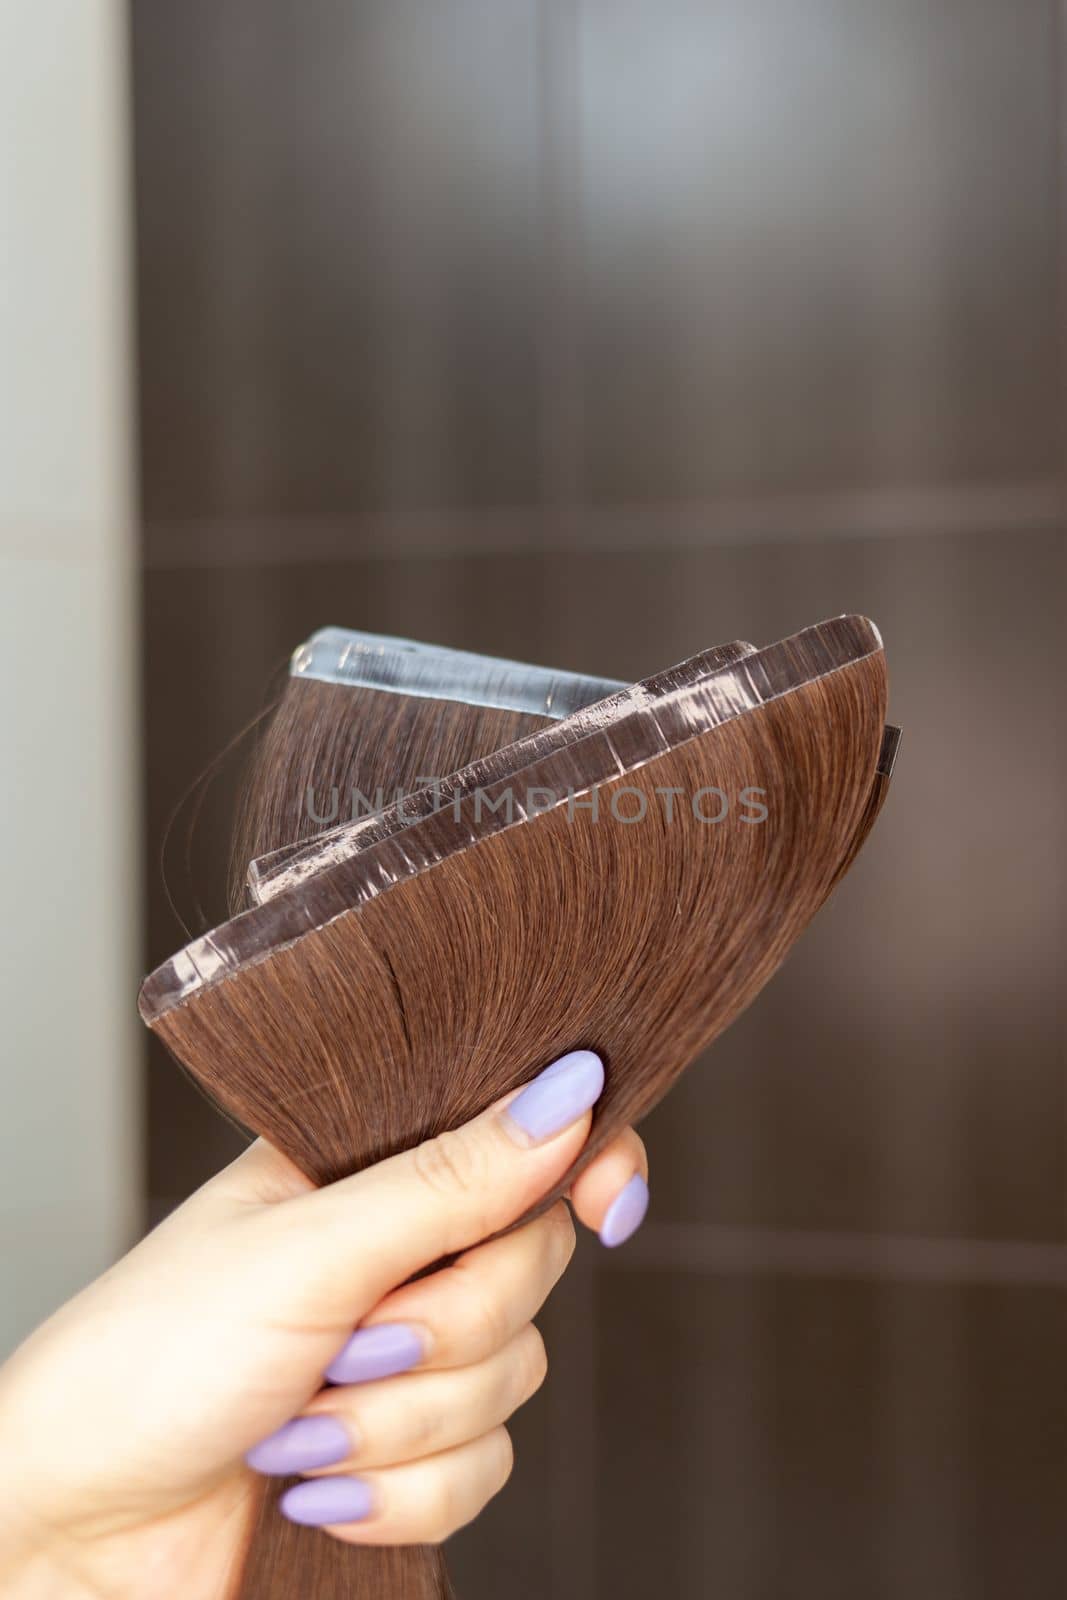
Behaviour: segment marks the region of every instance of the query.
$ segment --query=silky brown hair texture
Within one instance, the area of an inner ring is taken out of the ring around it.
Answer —
[[[231,854],[231,908],[236,912],[246,903],[245,875],[249,861],[280,846],[308,841],[333,823],[350,820],[354,790],[373,805],[376,790],[383,789],[387,806],[397,793],[421,789],[427,779],[441,778],[551,722],[548,717],[291,677],[254,757],[239,810]],[[336,796],[336,817],[329,816]]]
[[[461,1124],[570,1049],[593,1048],[605,1062],[606,1082],[582,1156],[530,1215],[546,1209],[623,1126],[647,1114],[696,1055],[753,1000],[846,869],[876,819],[889,781],[877,771],[886,704],[885,658],[879,650],[686,741],[600,789],[600,815],[557,807],[487,836],[154,1017],[150,1024],[227,1112],[280,1148],[315,1182],[326,1183]],[[240,837],[242,862],[297,837],[305,784],[393,785],[457,767],[539,721],[372,691],[294,684],[260,753]],[[283,1520],[274,1507],[286,1483],[267,1485],[238,1593],[244,1600],[455,1600],[439,1549],[351,1547]],[[688,796],[712,784],[731,796],[748,786],[765,790],[766,822],[702,824],[683,803],[668,818],[657,791],[670,787]],[[634,789],[646,797],[644,818],[623,824],[611,817],[612,792],[630,790],[619,815],[635,815]]]

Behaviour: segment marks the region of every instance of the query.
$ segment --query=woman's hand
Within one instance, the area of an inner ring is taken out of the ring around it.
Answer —
[[[198,1192],[122,1261],[54,1316],[0,1369],[0,1587],[10,1597],[105,1596],[120,1600],[219,1600],[229,1592],[247,1541],[257,1472],[302,1475],[284,1499],[284,1514],[353,1543],[439,1542],[478,1513],[509,1477],[512,1450],[503,1423],[540,1385],[546,1372],[543,1344],[531,1321],[570,1259],[575,1235],[565,1204],[503,1238],[479,1244],[516,1219],[557,1181],[581,1149],[604,1077],[596,1056],[575,1051],[521,1091],[463,1128],[318,1191],[283,1157],[261,1141]],[[574,1212],[612,1245],[635,1231],[647,1203],[643,1146],[629,1129],[591,1164],[573,1186]],[[453,1264],[413,1283],[412,1274],[459,1251]]]

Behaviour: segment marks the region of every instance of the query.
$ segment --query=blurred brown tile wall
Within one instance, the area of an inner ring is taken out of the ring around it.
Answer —
[[[519,1467],[511,1490],[453,1549],[463,1599],[642,1600],[651,1591],[734,1600],[1015,1600],[1067,1593],[1067,1180],[1061,991],[1064,837],[1058,703],[1064,673],[1062,17],[1052,0],[375,0],[363,4],[133,0],[132,14],[140,341],[149,961],[165,956],[183,936],[159,884],[166,817],[184,790],[258,709],[294,643],[328,620],[634,678],[720,638],[768,639],[845,608],[868,611],[884,628],[905,742],[891,800],[869,849],[779,978],[647,1124],[655,1204],[643,1235],[612,1258],[584,1248],[545,1320],[554,1367],[546,1392],[516,1424]],[[148,1189],[160,1213],[224,1160],[239,1142],[164,1058],[152,1055]],[[196,929],[223,914],[227,826],[240,761],[230,756],[171,831],[165,859],[177,911]]]

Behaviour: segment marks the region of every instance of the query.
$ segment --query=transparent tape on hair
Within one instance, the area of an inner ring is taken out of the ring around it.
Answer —
[[[446,650],[436,646],[413,647],[401,640],[404,649],[420,648],[425,655],[454,658],[436,670],[423,659],[412,672],[411,659],[387,659],[394,640],[383,639],[386,671],[367,670],[376,636],[331,629],[317,635],[293,654],[293,674],[309,675],[304,664],[315,651],[315,672],[324,681],[381,688],[383,675],[396,693],[417,693],[431,683],[439,689],[434,698],[459,699],[468,704],[486,704],[490,691],[495,697],[492,703],[514,710],[546,710],[537,697],[539,685],[548,685],[553,704],[560,704],[559,687],[574,708],[567,717],[398,800],[394,805],[357,816],[319,833],[314,839],[286,845],[253,860],[247,870],[249,899],[260,904],[317,872],[347,859],[369,845],[454,802],[456,796],[493,783],[637,709],[754,652],[755,647],[743,640],[716,646],[634,686]],[[368,651],[354,667],[347,640],[370,641]],[[446,678],[454,693],[439,692]],[[329,654],[322,648],[328,634]]]
[[[414,814],[400,807],[339,830],[296,853],[302,869],[281,883],[258,862],[261,902],[188,945],[146,978],[140,994],[140,1013],[148,1022],[249,965],[262,961],[438,863],[548,809],[568,805],[711,730],[882,650],[878,629],[866,617],[844,616],[817,625],[760,651],[742,643],[722,647],[627,689],[596,679],[608,693],[574,707],[569,719],[524,739],[450,779],[447,803],[428,807],[426,792],[414,797]],[[560,683],[575,676],[384,639],[380,653],[371,648],[349,653],[343,670],[378,675],[373,686],[396,689],[412,677],[401,671],[403,656],[428,695],[431,683],[470,684],[518,684],[523,673]],[[900,732],[887,728],[873,781],[890,776]],[[296,652],[294,671],[324,670],[322,654],[308,659]],[[327,630],[335,657],[337,630]],[[723,650],[729,658],[710,663]]]
[[[389,636],[329,627],[320,630],[294,651],[290,664],[290,676],[352,687],[362,687],[538,715],[560,720],[624,687],[622,683]]]

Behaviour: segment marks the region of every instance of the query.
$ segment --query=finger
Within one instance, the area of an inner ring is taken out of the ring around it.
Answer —
[[[570,1261],[575,1245],[574,1228],[566,1204],[561,1201],[542,1217],[505,1236],[476,1247],[444,1269],[390,1293],[352,1335],[325,1372],[334,1384],[358,1384],[418,1365],[423,1369],[465,1366],[481,1361],[508,1342],[538,1311]]]
[[[509,1433],[502,1426],[473,1441],[436,1455],[381,1471],[308,1479],[287,1491],[278,1504],[283,1515],[304,1525],[319,1527],[346,1543],[376,1545],[438,1544],[474,1518],[506,1483],[514,1461]]]
[[[628,1128],[607,1146],[575,1180],[570,1195],[574,1210],[580,1221],[598,1233],[602,1243],[610,1247],[619,1245],[632,1235],[643,1220],[648,1207],[647,1156],[643,1142],[632,1128]]]
[[[509,1343],[485,1360],[469,1367],[415,1374],[362,1385],[324,1390],[305,1412],[250,1451],[246,1461],[256,1470],[271,1475],[340,1473],[390,1466],[438,1454],[486,1434],[503,1423],[541,1387],[548,1369],[544,1343],[536,1327],[528,1323]]]
[[[268,1233],[269,1264],[261,1287],[269,1300],[276,1298],[277,1282],[286,1282],[290,1303],[298,1306],[304,1322],[320,1327],[355,1323],[395,1285],[444,1257],[468,1248],[515,1221],[553,1186],[579,1153],[590,1128],[589,1110],[603,1088],[603,1066],[591,1051],[575,1051],[556,1062],[529,1085],[468,1124],[323,1189],[296,1198],[256,1219]]]

